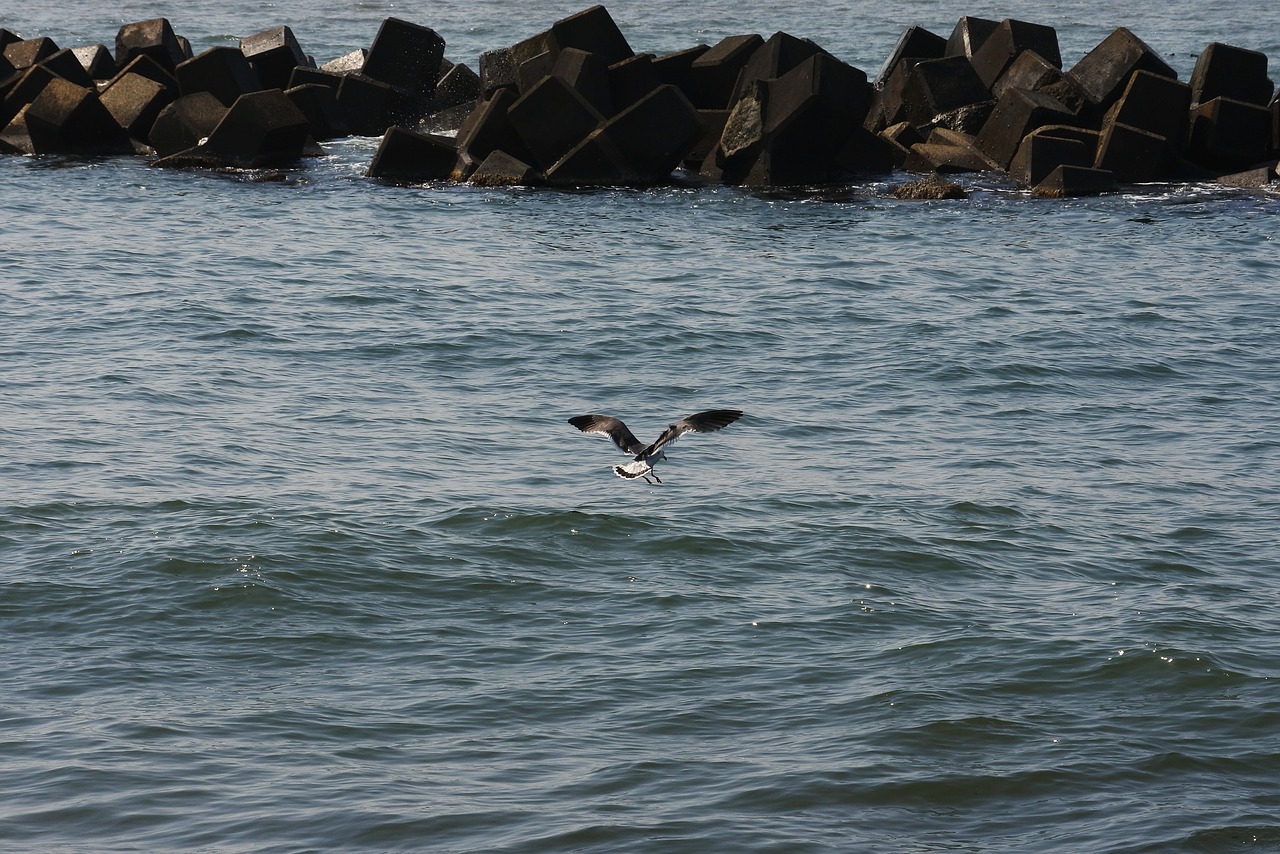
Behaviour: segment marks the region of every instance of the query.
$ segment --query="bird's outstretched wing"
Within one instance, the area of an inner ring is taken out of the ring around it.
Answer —
[[[585,433],[607,435],[619,449],[628,454],[634,455],[639,453],[645,448],[636,438],[621,420],[610,416],[591,414],[585,414],[568,419],[568,423]]]
[[[738,410],[710,410],[691,415],[670,424],[653,444],[640,453],[645,456],[652,455],[665,446],[673,442],[686,433],[707,433],[717,431],[739,419],[743,413]]]

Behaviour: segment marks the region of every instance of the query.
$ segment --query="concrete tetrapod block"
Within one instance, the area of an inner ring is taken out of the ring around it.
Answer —
[[[1122,94],[1133,72],[1141,70],[1173,79],[1177,78],[1176,72],[1139,38],[1126,28],[1122,27],[1115,30],[1071,68],[1070,75],[1081,88],[1095,114],[1101,116]]]
[[[558,54],[548,74],[563,80],[574,89],[604,117],[608,117],[614,114],[608,68],[597,55],[577,48],[563,48]]]
[[[1136,183],[1154,181],[1164,176],[1171,165],[1169,143],[1164,137],[1117,122],[1113,122],[1103,127],[1094,164],[1096,168],[1109,170],[1119,182]]]
[[[1005,18],[996,28],[972,58],[972,65],[985,86],[991,87],[1023,50],[1032,50],[1053,66],[1061,67],[1061,58],[1055,29],[1051,27]]]
[[[756,80],[751,83],[728,114],[718,145],[709,155],[701,170],[703,177],[728,183],[739,183],[744,180],[763,149],[765,137],[766,108],[768,96],[768,82]]]
[[[886,173],[897,167],[905,159],[906,149],[891,142],[880,134],[874,134],[860,126],[855,128],[835,156],[833,163],[835,170],[835,177],[845,177],[864,174],[881,174]]]
[[[239,43],[240,51],[248,60],[261,82],[260,88],[286,88],[289,84],[294,67],[312,65],[290,28],[286,26],[279,26],[241,39]]]
[[[1179,151],[1186,147],[1192,94],[1190,85],[1173,79],[1138,70],[1131,76],[1122,96],[1107,113],[1104,123],[1118,122],[1165,137]]]
[[[903,92],[903,101],[906,119],[919,126],[928,125],[935,116],[969,105],[989,100],[989,92],[967,59],[962,56],[918,62],[911,70]]]
[[[459,161],[468,167],[477,167],[495,151],[501,150],[526,163],[533,163],[533,158],[510,120],[509,111],[518,99],[513,90],[501,88],[474,112],[472,116],[460,129],[457,136],[457,148]]]
[[[148,144],[151,130],[161,111],[174,100],[174,95],[167,88],[148,78],[131,73],[115,79],[102,93],[100,99],[117,123],[134,139]]]
[[[689,66],[693,87],[690,99],[699,109],[731,109],[738,77],[756,49],[764,44],[764,39],[758,34],[745,34],[725,38],[698,56]]]
[[[967,134],[976,137],[990,118],[997,104],[994,100],[988,100],[974,104],[966,105],[934,117],[931,125]]]
[[[3,54],[6,61],[16,70],[23,70],[35,65],[44,59],[56,53],[59,49],[54,41],[46,37],[36,38],[11,42],[4,47]]]
[[[519,94],[526,93],[544,78],[550,75],[555,63],[555,53],[547,51],[528,59],[521,63],[516,75],[516,89]]]
[[[73,48],[73,52],[79,62],[93,80],[110,80],[117,71],[114,58],[105,45],[95,45]]]
[[[167,70],[149,56],[145,55],[139,55],[118,71],[113,80],[128,74],[137,74],[152,80],[166,87],[176,97],[181,94],[176,78],[173,73]]]
[[[991,87],[992,94],[998,100],[1009,89],[1014,88],[1042,92],[1054,98],[1074,114],[1079,114],[1086,104],[1085,95],[1075,80],[1032,50],[1027,49],[1021,52]]]
[[[1190,85],[1193,104],[1204,103],[1217,97],[1226,97],[1260,106],[1267,106],[1272,97],[1273,85],[1267,74],[1267,57],[1264,53],[1219,43],[1211,43],[1198,57],[1191,76]]]
[[[96,91],[80,87],[59,78],[53,78],[25,109],[26,129],[36,154],[68,154],[85,155],[131,153],[133,149],[127,135],[101,101]]]
[[[334,91],[335,96],[345,76],[344,74],[317,69],[302,67],[295,67],[290,75],[288,88],[313,84],[326,86]]]
[[[358,73],[362,71],[368,53],[366,49],[361,48],[350,52],[320,65],[319,70],[339,74]]]
[[[119,29],[116,39],[116,66],[122,69],[135,58],[142,55],[148,56],[168,72],[172,74],[177,65],[189,57],[167,18],[157,18],[126,24]]]
[[[923,27],[913,26],[904,31],[882,67],[875,82],[878,87],[883,85],[899,65],[906,61],[939,59],[946,56],[947,40]]]
[[[1277,93],[1270,106],[1271,120],[1271,151],[1273,154],[1280,155],[1280,93]]]
[[[653,60],[653,67],[662,83],[674,85],[681,89],[691,102],[697,105],[696,86],[692,69],[693,63],[711,48],[705,44],[700,44],[694,47],[660,56]]]
[[[925,60],[915,59],[905,59],[896,65],[887,79],[874,90],[872,104],[863,126],[874,132],[878,132],[890,126],[908,119],[904,98],[907,83],[915,66]]]
[[[654,184],[666,181],[701,138],[704,130],[701,117],[682,91],[671,85],[661,85],[637,102],[607,121],[602,130],[622,157],[631,183]]]
[[[241,96],[230,108],[200,148],[223,164],[243,168],[255,168],[286,165],[302,157],[310,140],[310,126],[306,118],[280,89],[270,89]]]
[[[775,79],[781,77],[805,60],[822,50],[811,41],[800,39],[783,32],[777,32],[753,52],[739,75],[731,101],[735,101],[750,81]]]
[[[310,128],[311,138],[321,141],[338,138],[349,135],[345,117],[337,101],[336,90],[328,86],[313,83],[296,86],[285,90],[285,94],[306,118]]]
[[[256,70],[241,50],[228,46],[215,46],[192,58],[179,63],[175,71],[179,94],[188,95],[198,92],[210,92],[229,108],[241,95],[264,89],[263,84]]]
[[[0,124],[6,124],[16,116],[21,109],[35,99],[50,81],[58,79],[56,74],[41,66],[36,65],[16,74],[17,79],[12,82],[0,106]]]
[[[481,82],[477,73],[464,63],[453,64],[441,77],[428,104],[428,113],[435,113],[480,100],[482,96]]]
[[[450,177],[457,162],[456,142],[451,138],[418,133],[401,127],[393,127],[387,130],[367,172],[367,177],[398,181],[415,181],[444,180]]]
[[[1219,97],[1193,107],[1188,152],[1193,161],[1211,169],[1240,170],[1265,160],[1269,152],[1272,132],[1272,113],[1268,108],[1225,97]]]
[[[960,18],[947,41],[944,51],[943,56],[959,56],[972,57],[981,47],[983,43],[999,25],[998,21],[966,16]]]
[[[609,66],[608,77],[611,100],[615,112],[620,112],[643,98],[664,83],[654,66],[654,57],[650,54],[639,54]]]
[[[344,75],[337,92],[337,99],[350,133],[361,136],[382,136],[388,127],[395,123],[396,92],[387,84],[361,74]]]
[[[1111,173],[1104,169],[1060,165],[1054,169],[1047,178],[1035,187],[1033,192],[1039,196],[1054,198],[1097,195],[1116,190],[1116,179]]]
[[[707,159],[709,155],[713,155],[718,148],[730,111],[726,110],[698,110],[698,116],[703,128],[699,138],[693,145],[683,160],[685,167],[695,171],[699,170]]]
[[[546,77],[512,104],[508,112],[510,123],[533,158],[531,162],[537,168],[547,171],[602,123],[603,117],[583,96],[559,77]]]
[[[538,173],[531,166],[501,150],[497,150],[491,153],[470,176],[468,180],[475,186],[490,187],[531,186],[539,183]]]
[[[58,76],[77,85],[87,88],[92,88],[95,84],[94,80],[83,67],[71,49],[64,49],[56,52],[39,61],[39,65],[51,71]]]
[[[149,142],[161,158],[193,148],[200,140],[209,136],[227,112],[228,108],[209,92],[201,92],[181,97],[170,103],[160,112],[149,133]]]
[[[446,41],[432,29],[392,17],[384,20],[370,48],[362,69],[363,75],[386,84],[401,94],[410,98],[425,101],[432,95],[439,80]]]
[[[1055,99],[1041,92],[1009,88],[1001,98],[977,137],[977,145],[1002,169],[1007,168],[1023,139],[1036,128],[1046,125],[1071,123],[1075,117],[1068,109]]]
[[[856,129],[860,131],[870,100],[869,86],[865,73],[824,53],[812,55],[778,79],[769,82],[764,124],[766,160],[759,157],[744,180],[756,186],[777,186],[824,183],[832,180],[847,169],[836,164],[837,157]]]
[[[590,133],[544,173],[545,183],[555,186],[569,187],[630,185],[636,182],[624,155],[619,151],[603,127]]]
[[[634,53],[621,32],[604,6],[597,5],[556,22],[550,29],[550,36],[557,52],[572,48],[595,54],[606,67],[631,57]]]
[[[974,137],[942,128],[933,128],[925,143],[913,145],[902,167],[908,171],[948,173],[971,172],[992,172],[1001,171],[999,166],[993,163],[987,155],[978,148]]]
[[[1092,168],[1095,158],[1095,146],[1090,146],[1078,139],[1066,138],[1045,133],[1035,132],[1023,139],[1008,168],[1010,177],[1024,187],[1033,188],[1045,180],[1053,170],[1062,165]]]
[[[1254,189],[1265,187],[1280,180],[1280,174],[1277,173],[1277,169],[1280,165],[1280,161],[1272,160],[1264,164],[1245,171],[1222,176],[1217,179],[1219,183],[1229,186]]]

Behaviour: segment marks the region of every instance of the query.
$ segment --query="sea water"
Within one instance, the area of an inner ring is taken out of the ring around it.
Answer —
[[[655,190],[485,190],[453,185],[387,186],[362,177],[378,140],[350,138],[275,179],[151,169],[144,160],[0,157],[0,849],[16,851],[899,852],[1280,850],[1280,252],[1280,196],[1204,185],[1151,185],[1089,200],[1041,201],[991,178],[966,178],[967,201],[900,202],[885,192],[901,175],[835,189],[771,193],[689,183]],[[961,14],[1053,24],[1070,65],[1115,27],[1126,24],[1184,75],[1209,41],[1280,54],[1280,9],[1254,1],[1221,13],[1195,2],[1096,3],[714,3],[610,3],[634,49],[661,53],[747,31],[805,36],[874,75],[907,25],[947,34]],[[319,62],[367,45],[388,15],[435,27],[456,62],[527,37],[581,7],[549,2],[76,2],[0,8],[0,26],[70,46],[112,41],[121,23],[163,15],[200,50],[285,23]],[[614,477],[621,453],[565,421],[587,411],[620,416],[646,442],[676,418],[707,408],[742,408],[745,417],[718,434],[685,436],[660,466],[661,487]]]

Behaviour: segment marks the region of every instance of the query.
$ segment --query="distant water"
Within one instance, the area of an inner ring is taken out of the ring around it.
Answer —
[[[889,852],[1280,851],[1280,197],[1190,184],[1078,201],[1043,201],[981,179],[968,202],[898,203],[872,183],[837,192],[761,193],[715,187],[579,192],[384,187],[362,177],[377,141],[355,138],[274,182],[150,169],[143,160],[0,159],[0,849],[7,851]],[[609,5],[636,49],[666,51],[740,32],[791,31],[874,73],[903,27],[919,23],[945,35],[962,13],[1055,24],[1070,64],[1118,24],[1127,24],[1185,74],[1209,40],[1280,53],[1280,7],[1252,2],[1224,14],[1187,2],[986,4],[714,3]],[[165,14],[199,49],[284,22],[321,61],[367,44],[388,14],[435,26],[458,62],[524,37],[579,9],[567,4],[310,2],[8,6],[0,26],[70,45],[112,40],[120,23]],[[741,407],[748,415],[719,434],[683,438],[655,487],[614,478],[615,449],[564,422],[582,411],[621,414],[646,439],[674,418],[708,407]]]

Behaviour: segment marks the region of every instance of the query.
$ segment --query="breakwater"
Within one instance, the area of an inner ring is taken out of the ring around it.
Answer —
[[[1021,21],[961,18],[948,38],[915,26],[905,31],[875,80],[808,40],[783,33],[738,35],[661,56],[635,52],[604,7],[597,6],[561,20],[521,42],[481,54],[476,69],[445,59],[445,39],[429,27],[393,18],[385,20],[369,47],[317,65],[286,26],[197,53],[165,18],[121,26],[113,52],[101,45],[63,50],[50,40],[0,32],[5,54],[0,69],[0,151],[37,154],[144,154],[158,166],[257,168],[291,164],[333,138],[354,134],[383,137],[367,174],[391,181],[457,180],[489,185],[647,185],[665,182],[677,171],[703,180],[760,187],[823,184],[900,169],[918,173],[995,172],[1046,195],[1100,192],[1124,184],[1175,179],[1212,180],[1256,186],[1274,181],[1280,150],[1280,110],[1262,53],[1215,42],[1204,49],[1186,83],[1137,34],[1118,28],[1069,69],[1063,69],[1054,29]]]

